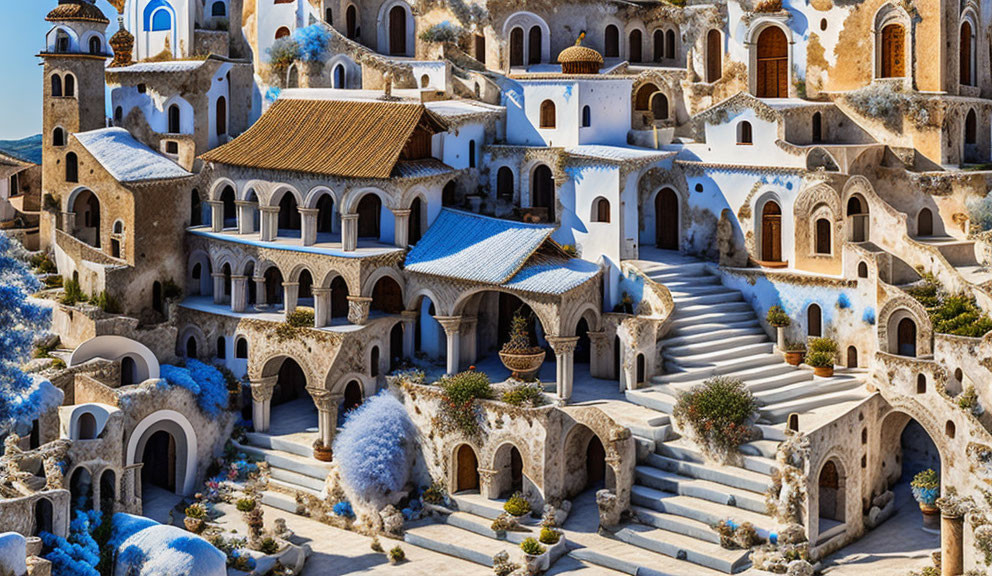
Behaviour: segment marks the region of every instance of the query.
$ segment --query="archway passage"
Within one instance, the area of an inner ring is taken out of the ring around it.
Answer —
[[[882,30],[880,64],[881,70],[880,76],[884,78],[905,76],[905,30],[901,24],[888,24]]]
[[[78,239],[96,248],[100,248],[101,240],[101,212],[100,202],[96,195],[89,190],[84,190],[76,196],[71,210],[75,215],[75,224],[76,228],[74,236]]]
[[[679,202],[676,194],[671,188],[663,188],[655,197],[655,227],[656,247],[671,250],[678,250],[680,233],[679,226]]]
[[[756,95],[760,98],[788,98],[788,41],[782,29],[776,26],[768,26],[759,35],[757,45],[757,62]]]
[[[336,276],[330,284],[331,294],[331,318],[346,318],[349,310],[349,304],[347,299],[348,295],[348,289],[346,281],[340,276]]]
[[[264,280],[266,303],[270,305],[281,304],[284,296],[283,277],[279,269],[273,266],[266,270],[263,276]]]
[[[175,439],[168,431],[160,430],[151,435],[146,442],[142,455],[142,466],[141,471],[142,483],[158,487],[171,492],[176,492],[176,444]]]
[[[769,201],[762,207],[761,244],[761,257],[764,262],[781,262],[782,257],[781,250],[781,209],[777,203],[773,201]]]
[[[285,358],[279,368],[277,378],[270,405],[273,407],[295,400],[306,397],[307,393],[306,388],[307,382],[305,374],[299,364],[291,358]]]
[[[463,444],[457,449],[456,456],[455,492],[475,491],[479,490],[480,485],[478,467],[478,461],[474,450],[468,444]]]
[[[590,439],[586,449],[586,479],[585,490],[602,488],[605,484],[606,474],[606,455],[604,446],[597,436],[593,434]]]
[[[385,276],[378,280],[373,288],[372,295],[371,309],[377,311],[387,314],[398,314],[402,312],[404,308],[402,296],[402,290],[398,283],[391,277]]]
[[[34,513],[34,531],[31,535],[38,536],[43,532],[51,533],[53,530],[53,507],[51,501],[46,498],[40,498],[35,502]]]
[[[389,53],[392,55],[406,55],[407,33],[407,19],[406,10],[401,6],[394,6],[389,12]]]
[[[628,39],[628,60],[632,63],[640,63],[642,60],[642,34],[640,30],[635,29],[630,32]]]
[[[78,429],[77,440],[90,440],[95,439],[97,435],[96,432],[97,425],[95,415],[91,412],[84,412],[79,416],[77,425]]]
[[[917,222],[917,236],[931,236],[934,234],[933,219],[933,212],[928,208],[924,208],[919,211]]]
[[[357,208],[358,218],[357,232],[358,238],[372,238],[379,239],[380,235],[380,215],[382,207],[382,202],[378,196],[370,193],[362,197]]]
[[[362,388],[361,384],[356,380],[352,380],[346,385],[342,407],[342,413],[345,414],[352,411],[361,406],[364,400]]]
[[[897,325],[897,353],[902,356],[916,357],[916,342],[917,330],[915,322],[910,318],[902,318]]]
[[[554,221],[555,217],[554,204],[554,181],[551,169],[543,163],[534,170],[532,178],[532,201],[531,203],[536,215],[540,217],[542,221]]]
[[[72,474],[69,484],[72,506],[85,510],[90,510],[93,506],[93,493],[92,478],[90,473],[86,468],[79,466]]]
[[[916,474],[931,469],[943,480],[941,475],[943,458],[929,431],[923,427],[921,423],[905,412],[895,411],[885,416],[878,426],[879,442],[876,475],[878,482],[894,491],[896,504],[900,514],[910,513],[916,528],[921,520],[920,510],[911,493],[910,483]],[[937,549],[940,545],[940,536],[932,535],[926,547]],[[928,538],[919,532],[917,538]]]
[[[822,468],[818,479],[819,495],[819,504],[820,528],[821,533],[825,531],[824,521],[831,523],[844,523],[844,501],[843,484],[838,465],[833,460],[829,460]]]
[[[114,509],[116,498],[116,475],[113,470],[107,469],[102,474],[100,478],[100,510],[105,514],[112,514]]]
[[[853,242],[864,242],[868,240],[868,236],[869,214],[866,201],[856,195],[848,199],[847,208],[847,214],[850,224],[850,240]]]

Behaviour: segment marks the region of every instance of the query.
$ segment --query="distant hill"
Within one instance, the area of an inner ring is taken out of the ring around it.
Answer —
[[[19,159],[37,164],[41,164],[42,160],[42,134],[32,136],[18,140],[0,140],[0,152],[4,153]]]

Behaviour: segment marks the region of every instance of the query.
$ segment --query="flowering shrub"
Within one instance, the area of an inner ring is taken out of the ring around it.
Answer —
[[[484,373],[475,371],[471,369],[452,376],[443,378],[436,383],[443,389],[441,412],[440,416],[435,420],[436,425],[443,430],[454,428],[470,435],[476,434],[479,429],[475,399],[492,399],[493,393],[488,376]]]
[[[525,384],[519,384],[504,392],[502,398],[503,402],[516,406],[520,406],[525,405],[534,407],[539,406],[545,403],[545,399],[543,394],[543,390],[539,385]]]
[[[838,349],[837,344],[832,338],[812,338],[809,343],[809,348],[805,357],[805,361],[809,366],[818,367],[829,367],[834,366]]]
[[[532,509],[530,503],[521,493],[517,492],[512,495],[504,504],[503,509],[509,514],[516,517],[524,516],[530,513]]]
[[[306,27],[297,29],[293,34],[293,38],[296,42],[298,47],[298,58],[303,61],[308,62],[315,62],[321,60],[326,52],[331,36],[329,31],[322,24],[314,24]]]
[[[167,365],[161,365],[161,376],[168,384],[185,388],[196,396],[198,405],[203,412],[212,417],[217,417],[228,404],[228,393],[227,382],[223,374],[217,368],[194,359],[188,359],[185,368],[177,366]]]
[[[419,37],[422,41],[430,43],[457,43],[467,34],[466,30],[460,26],[452,24],[448,21],[443,21],[428,28],[421,33]]]
[[[933,506],[940,494],[940,481],[939,474],[931,468],[927,470],[917,473],[911,482],[911,487],[914,498],[921,504]]]
[[[34,277],[23,259],[27,256],[19,245],[0,232],[0,328],[0,418],[0,434],[16,423],[32,421],[37,418],[45,407],[23,401],[38,388],[38,384],[19,367],[31,357],[34,340],[47,328],[50,317],[50,310],[27,301],[28,295],[39,289],[40,285]]]
[[[345,501],[340,501],[333,506],[333,513],[337,516],[348,518],[354,518],[355,515],[352,506],[349,502]]]
[[[713,456],[724,457],[735,452],[741,444],[750,440],[752,436],[751,425],[757,412],[757,404],[753,396],[740,380],[717,376],[710,379],[686,392],[679,395],[673,414],[680,426],[689,428],[696,442]]]
[[[299,57],[300,51],[300,47],[297,41],[291,36],[287,36],[275,40],[270,48],[267,49],[270,64],[277,69],[283,70],[287,68]]]
[[[334,451],[343,483],[351,489],[356,496],[367,502],[375,504],[383,502],[404,487],[409,477],[416,431],[403,406],[398,400],[387,392],[382,392],[368,400],[348,417],[334,444]]]
[[[42,532],[40,536],[46,548],[51,550],[43,557],[52,563],[52,570],[53,574],[72,576],[100,576],[97,566],[100,561],[100,547],[91,533],[102,523],[102,515],[100,511],[88,511],[77,510],[70,526],[70,531],[68,539],[63,538],[47,532]]]

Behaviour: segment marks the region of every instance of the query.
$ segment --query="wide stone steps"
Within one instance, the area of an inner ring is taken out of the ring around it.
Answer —
[[[261,493],[261,500],[262,504],[275,508],[294,515],[298,515],[298,508],[295,497],[291,495],[273,490],[266,490]]]
[[[711,283],[694,283],[674,285],[670,284],[666,285],[676,302],[683,302],[685,299],[699,296],[721,294],[731,295],[737,292],[723,286],[717,282]]]
[[[705,305],[718,305],[743,301],[743,296],[739,291],[723,289],[723,291],[706,294],[686,294],[677,296],[673,293],[673,297],[677,308],[682,307],[686,308],[694,306]]]
[[[685,324],[678,328],[669,331],[670,336],[669,339],[673,339],[677,337],[685,337],[703,334],[708,334],[716,331],[746,329],[761,329],[756,316],[752,315],[747,320],[736,322],[721,322],[717,321],[709,323],[693,323]]]
[[[662,390],[658,387],[649,387],[635,390],[625,390],[624,394],[626,399],[632,403],[670,415],[673,411],[678,398]]]
[[[740,379],[752,392],[811,378],[812,372],[794,367],[784,362],[769,362],[756,366],[738,370],[722,371],[721,375],[732,378]],[[694,386],[702,383],[712,375],[708,372],[703,372],[695,378],[686,378],[685,373],[665,374],[652,378],[652,382],[660,386],[666,386],[670,389],[670,393],[689,390]]]
[[[763,494],[730,486],[720,483],[687,476],[646,465],[635,467],[635,482],[639,485],[674,494],[695,498],[761,514],[766,510]]]
[[[719,545],[644,525],[629,524],[614,533],[614,537],[624,542],[658,553],[725,573],[737,573],[750,566],[749,550],[726,550]]]
[[[774,468],[778,468],[774,463],[781,440],[769,439],[763,439],[745,443],[739,447],[739,451],[745,455],[745,461],[752,458],[759,458],[767,461],[771,461]]]
[[[256,432],[247,432],[248,444],[256,447],[286,452],[307,458],[312,458],[312,448],[300,443],[288,441],[280,437]]]
[[[582,560],[571,555],[566,555],[557,561],[549,570],[545,572],[545,576],[560,576],[564,575],[577,576],[621,576],[625,573],[601,566]]]
[[[279,468],[323,481],[330,472],[330,465],[310,458],[282,451],[241,444],[234,442],[235,446],[240,450],[258,459],[265,460],[273,468]]]
[[[726,312],[714,310],[710,307],[700,307],[693,313],[680,314],[677,310],[670,325],[673,334],[685,334],[687,330],[698,329],[699,325],[713,324],[722,327],[728,327],[734,325],[757,325],[757,319],[752,310],[741,310],[734,312]]]
[[[691,304],[680,307],[677,302],[674,316],[677,321],[692,318],[697,319],[710,317],[714,314],[727,315],[743,313],[753,317],[754,313],[749,303],[746,302],[742,301],[729,302],[714,304]]]
[[[811,411],[821,407],[864,399],[864,393],[861,389],[862,383],[858,380],[854,380],[852,384],[842,390],[829,393],[805,397],[764,407],[760,411],[762,421],[774,423],[784,422],[791,413],[801,413]]]
[[[570,556],[583,562],[633,576],[716,576],[723,573],[708,568],[664,556],[645,548],[624,542],[614,537],[598,536],[593,544],[571,551]],[[584,576],[584,572],[578,572],[579,576]]]
[[[763,514],[740,508],[689,496],[676,494],[641,485],[636,483],[632,488],[631,498],[633,504],[663,513],[691,519],[712,526],[723,520],[730,519],[738,523],[745,522],[750,522],[762,533],[767,534],[774,525],[774,520]]]
[[[282,468],[270,467],[270,480],[276,481],[309,489],[316,492],[321,492],[325,487],[325,481],[320,479],[290,471]]]
[[[667,349],[663,349],[663,357],[686,367],[705,366],[732,358],[761,354],[769,354],[773,353],[774,345],[762,335],[755,337],[740,337],[736,339],[728,339],[723,342],[715,342],[704,346],[692,345]]]
[[[765,347],[768,352],[755,352],[725,359],[713,360],[704,365],[698,365],[686,366],[681,364],[681,360],[665,361],[665,367],[669,372],[662,377],[664,382],[684,382],[694,380],[705,380],[716,375],[735,377],[735,373],[755,368],[768,367],[780,368],[783,363],[780,357],[770,352],[772,346],[769,342]]]
[[[758,337],[767,340],[767,336],[759,326],[750,326],[748,327],[738,328],[720,329],[675,336],[667,338],[663,341],[664,348],[668,349],[672,349],[689,346],[702,346],[714,342],[720,342],[728,339],[732,339],[744,337]]]
[[[860,380],[847,376],[843,376],[828,378],[814,378],[812,374],[808,373],[808,379],[782,386],[759,391],[754,394],[757,401],[764,406],[773,405],[829,393],[847,390],[860,387]]]
[[[508,552],[512,560],[519,560],[521,554],[518,547],[509,542],[493,539],[462,528],[444,523],[434,523],[428,519],[407,525],[404,532],[404,541],[411,545],[458,558],[484,566],[492,567],[494,555],[504,550]]]
[[[678,443],[665,443],[659,447],[658,453],[650,454],[643,460],[643,465],[687,477],[708,481],[724,486],[763,495],[771,484],[770,472],[774,469],[762,463],[755,463],[751,466],[760,470],[753,470],[745,467],[725,466],[702,460],[699,453],[694,453],[686,449],[680,450]],[[760,508],[758,512],[763,512],[765,508]]]
[[[661,513],[651,509],[633,505],[631,508],[640,523],[662,530],[679,534],[706,542],[716,544],[720,543],[719,535],[710,525],[691,519],[673,515]]]

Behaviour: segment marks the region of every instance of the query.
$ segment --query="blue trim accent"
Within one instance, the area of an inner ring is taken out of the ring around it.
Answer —
[[[147,31],[165,31],[172,30],[175,14],[174,10],[170,4],[164,0],[152,0],[145,8],[143,14],[144,29]],[[155,12],[160,8],[164,8],[164,14]],[[168,20],[164,20],[167,16]]]

